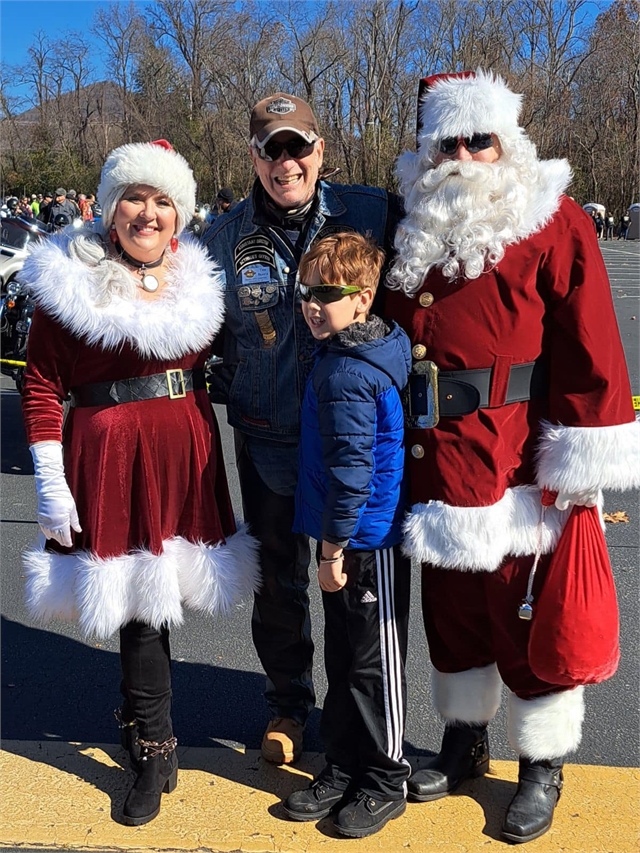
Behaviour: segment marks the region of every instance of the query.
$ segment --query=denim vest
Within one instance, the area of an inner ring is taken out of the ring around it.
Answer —
[[[223,364],[212,376],[215,400],[227,403],[228,423],[247,435],[291,443],[298,441],[300,407],[316,344],[304,319],[296,286],[297,264],[290,247],[273,228],[254,225],[253,192],[231,212],[220,217],[204,235],[203,240],[212,258],[224,271],[226,308],[224,334]],[[315,240],[342,231],[354,231],[369,235],[383,246],[388,204],[386,191],[378,188],[321,183],[318,204],[307,232],[304,250]]]

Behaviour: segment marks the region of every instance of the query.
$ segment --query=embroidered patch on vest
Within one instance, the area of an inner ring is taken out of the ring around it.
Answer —
[[[275,269],[276,268],[275,257],[275,250],[273,244],[269,238],[261,235],[252,235],[241,240],[236,246],[234,251],[235,265],[235,272],[237,276],[245,267],[256,264],[265,264]]]
[[[353,233],[357,232],[355,228],[350,226],[334,224],[329,224],[322,227],[314,238],[312,244],[326,237],[345,232]]]

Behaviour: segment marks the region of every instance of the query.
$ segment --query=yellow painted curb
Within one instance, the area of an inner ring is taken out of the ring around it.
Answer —
[[[363,853],[476,853],[514,849],[499,840],[500,822],[515,789],[516,762],[493,761],[490,775],[466,784],[462,793],[429,804],[409,804],[405,814],[372,837],[360,840],[340,839],[333,833],[330,818],[316,824],[287,821],[278,803],[292,791],[305,786],[307,778],[322,767],[323,756],[306,754],[296,769],[266,765],[257,751],[244,752],[223,748],[201,749],[179,748],[179,786],[173,794],[164,796],[160,815],[147,826],[129,829],[116,821],[132,778],[123,752],[116,746],[46,742],[5,741],[0,757],[0,846],[45,847],[78,851],[215,851],[219,853],[330,853],[356,851]],[[551,831],[526,846],[527,853],[637,853],[640,849],[640,823],[638,815],[640,772],[634,769],[568,765],[565,770],[565,786]]]

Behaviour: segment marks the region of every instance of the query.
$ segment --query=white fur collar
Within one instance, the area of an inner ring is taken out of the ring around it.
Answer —
[[[166,286],[161,296],[152,301],[114,296],[108,305],[97,305],[95,299],[95,274],[90,267],[68,254],[70,237],[63,233],[34,245],[26,261],[20,278],[32,288],[37,305],[77,337],[110,351],[127,342],[146,358],[171,359],[206,349],[222,325],[224,313],[224,299],[221,272],[209,258],[205,250],[192,237],[182,234],[177,253],[171,254]]]
[[[547,225],[560,206],[561,197],[565,192],[571,181],[572,175],[571,168],[567,160],[554,159],[538,161],[538,180],[529,193],[528,203],[522,219],[522,223],[515,235],[513,242],[517,242],[538,232]]]

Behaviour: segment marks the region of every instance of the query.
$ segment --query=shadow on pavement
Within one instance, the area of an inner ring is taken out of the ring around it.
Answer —
[[[0,463],[0,471],[7,474],[26,475],[33,475],[33,466],[25,435],[21,409],[21,397],[17,392],[3,391],[0,395],[0,429],[2,437]]]
[[[120,739],[112,711],[119,703],[120,666],[118,653],[89,645],[59,634],[23,625],[2,617],[2,737],[5,750],[32,757],[35,742],[44,742],[35,759],[47,763],[47,742],[64,746],[64,769],[79,776],[112,796],[126,793],[129,776],[122,770],[128,766],[126,755],[120,749],[110,750],[119,766],[110,768],[82,753],[100,744],[116,744]],[[235,781],[275,793],[291,779],[292,791],[297,782],[289,773],[262,761],[258,752],[245,755],[230,747],[243,744],[248,750],[258,750],[267,719],[267,711],[263,700],[264,678],[262,674],[175,660],[172,665],[173,679],[173,720],[183,767],[213,772],[233,772]],[[315,710],[309,723],[310,733],[317,732],[320,711]],[[194,747],[213,747],[221,749],[198,750]],[[24,741],[24,749],[15,745]]]

